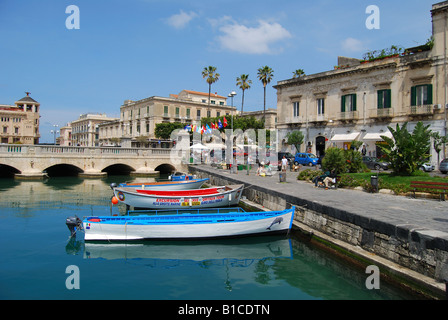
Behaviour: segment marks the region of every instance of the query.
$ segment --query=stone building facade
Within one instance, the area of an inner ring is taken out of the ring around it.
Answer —
[[[40,103],[30,97],[30,93],[26,92],[27,95],[23,98],[15,102],[15,105],[0,105],[0,143],[38,144],[40,136],[39,130],[40,116]]]
[[[136,101],[126,100],[120,109],[120,119],[112,123],[104,123],[99,126],[99,140],[101,145],[113,145],[117,140],[122,147],[133,147],[141,145],[141,141],[146,138],[149,143],[156,138],[154,133],[157,123],[178,122],[189,124],[199,124],[202,117],[217,117],[227,115],[236,115],[236,108],[226,104],[227,98],[216,94],[211,94],[210,106],[208,102],[208,93],[199,92],[187,90],[183,90],[178,94],[171,94],[169,98],[155,96]]]
[[[103,123],[108,123],[119,120],[116,118],[111,118],[104,114],[83,114],[76,120],[71,123],[71,144],[74,146],[87,146],[91,147],[100,145],[99,136],[99,126]]]
[[[339,57],[337,66],[334,70],[278,82],[276,86],[278,99],[278,117],[277,128],[279,132],[280,142],[292,130],[301,130],[306,138],[301,151],[310,150],[318,155],[324,155],[327,148],[333,146],[344,148],[350,148],[351,141],[358,140],[363,141],[367,151],[367,155],[380,156],[379,144],[383,143],[380,135],[390,135],[388,127],[408,122],[410,131],[418,121],[431,125],[430,129],[446,136],[447,96],[447,24],[448,1],[433,5],[431,13],[433,20],[433,40],[420,47],[406,49],[402,54],[393,55],[370,61]],[[431,162],[435,164],[438,158],[433,149]]]

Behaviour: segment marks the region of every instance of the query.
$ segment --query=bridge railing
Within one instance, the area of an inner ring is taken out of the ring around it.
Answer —
[[[149,149],[138,148],[105,147],[93,147],[71,146],[43,145],[18,145],[0,144],[0,154],[25,154],[23,155],[32,154],[63,154],[80,155],[84,154],[91,155],[106,155],[139,156],[163,155],[168,156],[172,149],[160,148],[147,148]]]

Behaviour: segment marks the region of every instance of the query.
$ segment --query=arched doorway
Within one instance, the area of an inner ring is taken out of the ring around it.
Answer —
[[[323,136],[320,136],[316,137],[316,144],[315,142],[316,149],[316,153],[317,157],[322,158],[324,157],[326,148],[326,138]]]

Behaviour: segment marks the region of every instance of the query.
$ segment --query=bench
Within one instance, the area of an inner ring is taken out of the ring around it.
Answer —
[[[414,198],[417,198],[415,194],[417,190],[422,191],[433,194],[439,194],[440,198],[440,201],[445,201],[445,198],[446,190],[448,190],[448,183],[440,182],[436,182],[416,181],[411,181],[411,188],[413,188],[414,196]]]

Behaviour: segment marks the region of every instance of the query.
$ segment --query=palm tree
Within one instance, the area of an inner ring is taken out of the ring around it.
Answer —
[[[294,71],[293,74],[293,78],[299,78],[306,75],[303,69],[298,69]]]
[[[264,105],[263,122],[265,122],[266,102],[266,87],[268,83],[272,80],[274,70],[267,66],[265,66],[263,67],[258,69],[258,79],[263,83],[264,91]]]
[[[209,92],[208,107],[210,107],[211,87],[212,84],[219,80],[220,74],[216,72],[217,68],[213,66],[208,66],[210,67],[205,67],[202,73],[203,78],[207,80],[206,81],[209,85]]]
[[[252,81],[248,79],[249,77],[249,75],[243,74],[241,76],[236,78],[237,83],[235,84],[241,89],[242,89],[243,94],[242,95],[242,100],[241,117],[243,114],[244,98],[244,94],[245,90],[250,89],[250,84],[252,84]]]

